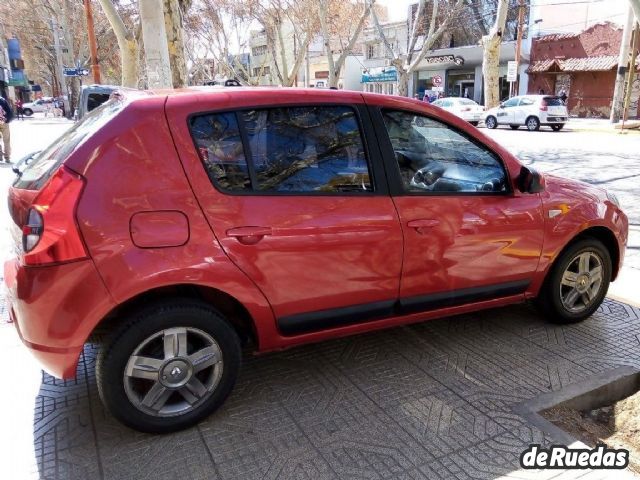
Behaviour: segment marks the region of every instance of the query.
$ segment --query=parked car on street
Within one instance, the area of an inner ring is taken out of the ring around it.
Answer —
[[[106,85],[99,85],[91,85],[83,86],[80,93],[78,105],[74,116],[77,120],[81,119],[90,112],[104,103],[109,100],[112,93],[121,87]]]
[[[48,108],[53,109],[54,97],[43,97],[33,102],[23,103],[23,112],[25,116],[31,116],[35,113],[40,113],[45,112]]]
[[[462,97],[448,97],[434,101],[433,105],[437,106],[452,113],[475,126],[477,126],[484,116],[484,107],[478,104],[473,100]]]
[[[508,125],[514,130],[524,125],[530,131],[537,131],[542,126],[548,126],[555,131],[560,131],[568,120],[568,110],[560,97],[545,95],[526,95],[513,97],[503,102],[499,106],[485,112],[485,124],[487,128],[493,129],[500,125]]]
[[[309,89],[207,87],[166,93],[125,91],[85,117],[47,149],[22,163],[8,196],[16,255],[4,264],[8,311],[24,344],[53,376],[73,379],[84,344],[91,339],[102,343],[96,366],[98,391],[109,412],[127,425],[146,432],[166,432],[188,427],[215,411],[228,396],[238,376],[243,342],[259,354],[332,338],[533,300],[549,322],[572,323],[588,318],[602,302],[623,261],[629,224],[615,196],[598,187],[536,172],[458,116],[413,99],[356,92]]]

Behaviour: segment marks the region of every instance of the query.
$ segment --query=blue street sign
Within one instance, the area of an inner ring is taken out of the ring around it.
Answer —
[[[63,70],[63,75],[67,77],[73,77],[86,76],[89,74],[89,70],[80,68],[74,68],[64,67]]]

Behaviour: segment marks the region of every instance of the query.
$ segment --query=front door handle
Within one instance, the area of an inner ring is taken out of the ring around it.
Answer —
[[[439,225],[440,221],[435,219],[420,219],[414,220],[408,222],[406,226],[417,229],[426,228],[430,228],[435,227]]]
[[[267,235],[271,235],[272,231],[271,227],[255,226],[245,226],[241,227],[237,227],[227,230],[227,236],[236,238],[241,243],[247,245],[253,245],[257,243]]]

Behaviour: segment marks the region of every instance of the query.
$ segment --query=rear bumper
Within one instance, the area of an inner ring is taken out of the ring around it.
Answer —
[[[22,341],[46,371],[59,378],[71,378],[75,376],[78,359],[87,338],[95,326],[115,305],[98,274],[92,261],[86,260],[58,265],[42,267],[24,267],[16,258],[6,262],[4,266],[7,306],[11,319],[15,324]]]

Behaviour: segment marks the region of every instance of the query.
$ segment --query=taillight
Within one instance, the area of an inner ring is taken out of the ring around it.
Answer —
[[[84,187],[84,179],[80,176],[63,166],[54,174],[36,197],[27,214],[26,222],[23,228],[23,260],[26,265],[42,265],[72,261],[88,257],[75,220],[75,208]]]

